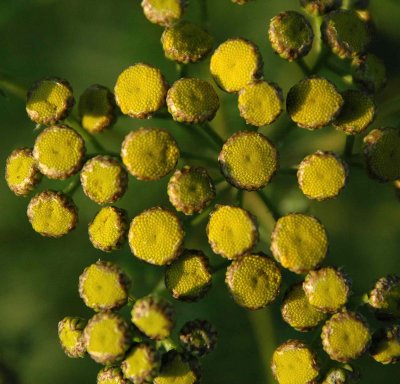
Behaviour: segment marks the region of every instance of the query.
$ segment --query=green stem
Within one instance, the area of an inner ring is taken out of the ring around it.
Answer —
[[[196,160],[205,162],[208,165],[212,167],[218,167],[218,162],[215,160],[211,158],[204,156],[181,151],[181,155],[184,159],[189,160]]]
[[[302,71],[305,76],[307,77],[311,75],[312,75],[312,73],[310,69],[306,63],[305,62],[303,58],[299,58],[301,59],[296,60],[296,63]]]
[[[355,136],[353,135],[348,135],[346,138],[344,152],[343,151],[343,156],[346,158],[351,158],[352,155],[355,142]]]
[[[224,143],[224,141],[214,129],[208,123],[204,123],[199,126],[201,131],[202,132],[208,137],[211,142],[219,149],[221,148]]]
[[[21,100],[25,102],[26,100],[27,91],[26,88],[12,80],[7,76],[3,74],[0,74],[0,89],[2,89],[7,92],[8,92]]]
[[[237,205],[240,207],[244,206],[243,205],[243,200],[244,194],[243,190],[239,189],[238,188],[237,195]]]
[[[190,225],[188,226],[194,227],[200,224],[207,218],[214,207],[212,205],[210,206],[202,211],[202,212],[191,219],[188,224]]]
[[[271,214],[274,220],[277,221],[280,217],[281,216],[279,212],[275,206],[272,203],[265,195],[263,192],[259,191],[257,191],[258,195],[265,205]]]
[[[187,77],[187,69],[188,69],[186,64],[178,63],[176,64],[176,68],[178,76],[179,79],[185,77]]]
[[[155,286],[152,291],[152,294],[156,294],[155,295],[163,293],[165,290],[166,292],[165,279],[163,275],[161,278]]]
[[[80,185],[80,181],[79,176],[77,176],[61,191],[65,194],[70,195],[68,196],[73,196],[73,195],[79,187]]]

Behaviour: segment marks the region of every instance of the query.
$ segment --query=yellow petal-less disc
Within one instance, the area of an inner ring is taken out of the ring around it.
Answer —
[[[86,322],[84,319],[76,317],[66,317],[58,323],[58,334],[61,345],[64,351],[69,357],[74,358],[84,357],[86,352],[83,337],[83,330],[86,326]]]
[[[380,320],[387,320],[400,319],[400,276],[393,274],[379,278],[375,283],[373,288],[368,295],[368,304],[374,309],[376,317]]]
[[[382,364],[389,364],[396,363],[400,361],[400,325],[394,325],[392,326],[381,330],[374,334],[373,339],[372,346],[370,350],[371,356],[378,362]]]
[[[128,380],[126,380],[123,376],[121,369],[119,367],[115,367],[109,366],[111,367],[106,367],[99,371],[97,377],[97,384],[129,384]]]
[[[143,0],[141,5],[142,5],[144,13],[147,19],[153,23],[158,24],[162,26],[169,26],[173,24],[181,18],[184,11],[186,0]]]
[[[160,70],[152,66],[142,63],[138,63],[127,68],[119,75],[114,90],[117,105],[120,107],[122,113],[131,117],[143,119],[148,117],[153,113],[160,109],[165,103],[165,99],[167,91],[167,84],[165,79]]]

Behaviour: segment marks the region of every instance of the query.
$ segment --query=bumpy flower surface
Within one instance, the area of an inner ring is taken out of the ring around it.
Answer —
[[[152,66],[142,63],[138,63],[127,68],[118,77],[114,90],[116,102],[120,108],[122,113],[131,117],[143,119],[148,117],[153,113],[160,109],[164,104],[167,91],[167,84],[165,79],[160,70]]]
[[[400,361],[400,325],[395,325],[385,329],[381,330],[373,336],[373,342],[370,351],[371,356],[378,362],[382,364],[387,364],[396,363]]]
[[[357,12],[352,10],[338,10],[330,13],[326,16],[321,27],[321,32],[322,36],[335,54],[342,58],[351,58],[359,55],[365,52],[370,42],[370,32],[367,23],[361,19]]]
[[[65,235],[75,228],[78,220],[78,213],[77,208],[71,199],[67,196],[59,192],[47,190],[39,193],[32,198],[28,206],[27,212],[28,218],[34,230],[43,236],[58,238]]]
[[[63,125],[59,125],[49,127],[43,130],[36,139],[34,146],[33,153],[34,158],[41,173],[52,179],[65,179],[79,171],[82,167],[86,150],[84,141],[78,133],[70,127]]]
[[[370,53],[360,58],[355,59],[353,65],[355,66],[355,70],[353,78],[357,83],[361,84],[364,88],[370,92],[377,92],[384,88],[387,82],[386,69],[383,61],[373,54]]]
[[[289,288],[284,297],[281,308],[282,317],[290,326],[299,331],[308,331],[317,326],[325,317],[324,313],[318,310],[313,306],[309,302],[302,287],[302,283],[298,283]]]
[[[208,259],[203,253],[202,251],[194,250],[185,250],[181,256],[168,266],[165,272],[165,286],[171,293],[174,298],[184,301],[195,301],[200,299],[207,293],[211,286],[212,280],[212,275]]]
[[[247,254],[236,260],[228,267],[225,280],[232,295],[237,304],[246,308],[254,310],[264,307],[275,300],[279,292],[281,281],[281,272],[273,260],[265,255],[261,254]]]
[[[217,205],[210,215],[209,221],[206,229],[209,242],[214,252],[228,259],[235,259],[251,250],[258,241],[258,228],[254,217],[247,211],[239,207],[224,205]]]
[[[39,81],[34,84],[28,92],[27,97],[26,110],[30,119],[38,124],[47,125],[54,124],[68,116],[75,102],[72,89],[69,83],[65,80],[59,78],[51,77]]]
[[[390,128],[381,128],[370,131],[368,135],[364,137],[364,155],[369,175],[373,178],[383,182],[394,181],[400,178],[400,135],[398,129]]]
[[[289,61],[295,60],[308,54],[312,46],[314,35],[311,25],[303,15],[294,11],[287,11],[279,14],[271,19],[268,32],[269,38],[273,49],[280,57]]]
[[[245,131],[240,131],[231,136],[224,144],[218,158],[221,170],[228,182],[238,188],[250,191],[260,189],[266,186],[276,172],[278,167],[278,152],[272,143],[263,135],[257,132]]]
[[[83,330],[86,325],[86,320],[76,317],[66,317],[58,323],[58,334],[61,345],[64,351],[69,357],[73,358],[84,357],[86,351],[83,339]]]
[[[343,311],[333,315],[325,324],[323,327],[321,336],[322,340],[323,348],[333,361],[334,360],[341,362],[347,362],[351,360],[356,359],[362,355],[368,348],[371,340],[371,335],[368,326],[358,313],[345,311]]]
[[[308,198],[320,201],[331,199],[337,197],[338,195],[346,185],[348,173],[347,164],[333,153],[326,151],[317,151],[303,159],[299,166],[297,175],[299,186],[302,191]]]
[[[174,169],[180,155],[180,151],[174,138],[165,130],[153,128],[140,128],[137,130],[129,133],[125,138],[122,144],[121,153],[122,160],[129,172],[139,180],[157,180],[166,175]]]
[[[276,84],[268,82],[264,80],[259,80],[247,85],[239,91],[238,104],[240,115],[246,122],[248,124],[259,127],[271,124],[278,118],[282,111],[283,105],[283,98],[282,91]]]
[[[300,127],[312,130],[321,128],[329,124],[338,114],[344,102],[342,97],[333,84],[326,79],[318,77],[310,77],[302,80],[293,86],[288,93],[286,103],[287,111],[293,121]]]
[[[240,38],[230,39],[224,42],[216,49],[211,58],[210,67],[210,71],[216,82],[219,87],[227,92],[237,92],[248,84],[259,78],[260,78],[263,64],[261,56],[258,47],[250,41]]]
[[[167,191],[171,204],[177,209],[175,210],[182,212],[186,215],[190,215],[201,212],[214,198],[216,193],[214,183],[208,174],[206,169],[202,167],[194,167],[186,166],[179,170],[175,171],[168,184]]]
[[[173,84],[171,88],[168,90],[166,102],[167,102],[168,110],[171,114],[174,120],[186,123],[199,123],[212,120],[214,117],[219,107],[219,99],[217,94],[211,84],[204,80],[193,78],[181,78]]]
[[[377,280],[373,288],[369,294],[368,302],[371,307],[375,309],[377,317],[380,319],[389,319],[400,318],[400,277],[396,275],[388,275]]]
[[[118,315],[111,312],[100,312],[94,316],[89,320],[88,324],[84,330],[84,339],[86,348],[88,353],[93,360],[101,364],[112,364],[122,359],[131,344],[130,337],[129,327],[123,318]]]
[[[124,378],[121,369],[120,369],[116,367],[106,367],[99,371],[99,372],[97,376],[97,384],[129,384],[129,382],[125,379]]]
[[[122,209],[114,207],[104,207],[99,211],[89,225],[88,231],[90,240],[95,248],[99,249],[105,252],[110,252],[120,248],[126,238],[128,225],[126,212]]]
[[[209,321],[205,320],[198,320],[189,321],[183,326],[179,333],[179,337],[182,345],[185,350],[189,353],[194,356],[200,357],[205,355],[211,352],[215,348],[217,341],[217,332],[215,328]]]
[[[159,371],[160,365],[160,358],[154,347],[148,344],[142,343],[133,347],[133,348],[125,358],[121,364],[122,371],[125,377],[135,383],[145,384],[148,383],[153,383],[153,380]]]
[[[303,273],[315,268],[323,261],[328,250],[328,241],[326,231],[324,227],[315,217],[298,213],[292,213],[278,219],[273,230],[271,241],[271,250],[276,260],[284,267],[296,273]]]
[[[87,88],[80,97],[78,107],[82,127],[91,133],[96,133],[101,132],[110,127],[116,119],[116,105],[114,96],[108,88],[104,86],[95,84]]]
[[[123,196],[126,190],[128,181],[127,173],[118,160],[108,156],[98,155],[87,161],[81,170],[80,177],[82,188],[85,194],[92,200],[99,204],[113,203]]]
[[[36,164],[36,161],[33,156],[31,148],[17,148],[8,157],[6,163],[5,179],[10,189],[18,196],[25,196],[30,193],[41,179],[41,175]]]
[[[165,265],[170,263],[179,256],[182,250],[182,246],[185,233],[181,223],[176,215],[167,209],[160,207],[154,207],[143,212],[134,218],[131,223],[128,238],[130,247],[133,254],[140,259],[149,263],[157,265]]]
[[[172,330],[175,324],[174,319],[175,314],[173,306],[166,300],[161,297],[152,296],[148,296],[136,301],[132,309],[131,314],[132,323],[143,333],[151,339],[160,340],[164,339],[170,336]]]
[[[375,116],[375,105],[373,99],[368,95],[360,91],[354,90],[349,90],[341,94],[345,103],[344,104],[339,114],[333,124],[336,128],[349,134],[357,134],[366,130],[373,121]]]
[[[79,292],[80,296],[88,307],[98,311],[117,309],[125,305],[128,299],[128,294],[129,280],[127,277],[119,267],[110,262],[102,261],[100,260],[86,268],[80,276],[79,281]]]
[[[314,271],[310,271],[306,277],[303,286],[304,291],[310,304],[321,311],[331,313],[336,312],[342,308],[347,302],[350,291],[350,285],[345,275],[340,271],[332,267],[326,267]]]
[[[314,352],[308,347],[300,341],[296,340],[289,340],[281,345],[274,351],[271,364],[272,371],[279,384],[290,384],[294,383],[299,384],[314,384],[319,374],[319,369]]]
[[[166,57],[172,60],[183,63],[196,62],[204,58],[210,51],[213,45],[213,37],[201,27],[193,23],[186,21],[182,21],[168,28],[166,28],[162,34],[161,41]]]
[[[300,0],[301,5],[305,8],[307,12],[315,16],[323,15],[332,11],[340,8],[342,4],[342,0]]]
[[[171,25],[182,17],[186,1],[184,0],[143,0],[141,5],[142,5],[144,13],[147,19],[153,23],[158,24],[162,26],[167,26]]]

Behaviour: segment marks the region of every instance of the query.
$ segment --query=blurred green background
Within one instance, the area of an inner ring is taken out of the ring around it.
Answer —
[[[139,296],[150,292],[162,274],[163,269],[143,264],[134,259],[127,246],[113,254],[104,254],[92,247],[87,237],[87,225],[99,208],[79,191],[73,197],[80,210],[80,221],[77,229],[64,238],[56,240],[41,237],[31,229],[26,216],[27,198],[16,198],[7,188],[2,174],[0,185],[0,371],[9,378],[0,383],[46,384],[51,383],[94,383],[99,366],[89,359],[70,360],[62,352],[57,337],[57,322],[66,315],[92,316],[78,296],[77,287],[78,277],[85,267],[99,258],[116,261],[133,277],[133,295]],[[138,0],[100,1],[86,0],[1,0],[0,5],[0,71],[26,87],[44,76],[56,75],[70,80],[77,97],[90,84],[99,83],[113,88],[118,74],[130,64],[142,61],[158,66],[171,84],[177,77],[175,64],[164,58],[159,40],[163,29],[146,21]],[[344,267],[353,280],[355,293],[365,292],[376,278],[389,273],[400,272],[400,206],[391,184],[380,184],[367,178],[363,170],[351,168],[349,185],[337,200],[309,205],[300,193],[294,176],[278,176],[265,190],[283,213],[308,209],[326,225],[330,239],[330,253],[326,263]],[[203,360],[203,382],[207,384],[226,383],[273,383],[269,376],[269,360],[274,347],[288,338],[311,339],[312,335],[297,333],[281,320],[278,304],[252,314],[237,306],[229,296],[220,271],[209,295],[197,304],[177,304],[178,330],[184,321],[198,317],[210,319],[218,327],[220,338],[217,350]],[[265,64],[264,69],[265,79],[277,82],[286,93],[303,75],[296,65],[285,62],[272,53],[267,37],[267,26],[270,18],[284,10],[299,10],[298,0],[257,0],[244,6],[233,5],[230,0],[209,0],[209,29],[215,37],[216,44],[235,36],[246,37],[259,45]],[[372,0],[370,8],[379,32],[370,50],[386,60],[389,80],[387,88],[377,96],[378,116],[373,126],[396,125],[400,122],[400,27],[400,2],[396,0]],[[35,138],[34,125],[26,115],[23,102],[8,92],[5,97],[0,97],[1,166],[4,170],[6,156],[16,147],[32,146]],[[306,155],[318,149],[342,152],[345,139],[343,134],[328,126],[316,133],[299,129],[291,133],[280,152],[282,167],[296,164]],[[154,120],[144,121],[121,118],[112,130],[99,136],[111,151],[117,151],[125,133],[140,126],[156,126],[169,129],[185,151],[212,152],[208,140],[194,138],[192,127],[182,127],[170,122]],[[128,192],[116,205],[127,209],[131,218],[141,210],[160,204],[169,205],[165,189],[168,178],[152,183],[137,182],[131,178]],[[213,125],[225,137],[244,127],[236,108],[236,96],[220,93],[222,104]],[[383,367],[367,356],[354,363],[362,369],[362,383],[399,383],[400,367],[395,365]],[[269,253],[269,238],[273,223],[267,211],[252,194],[244,195],[246,207],[258,216],[261,227],[261,241],[257,249]],[[188,232],[187,247],[202,247],[214,265],[221,261],[210,250],[206,243],[203,223]],[[189,75],[210,79],[206,61],[189,67]],[[200,19],[200,0],[191,0],[185,18],[195,21]],[[287,122],[282,116],[272,127],[263,128],[262,132],[273,137]],[[62,188],[66,183],[45,181],[39,188]],[[299,280],[298,276],[285,272],[286,282]],[[344,85],[339,78],[329,75],[342,90]],[[357,138],[355,151],[359,151],[361,139]]]

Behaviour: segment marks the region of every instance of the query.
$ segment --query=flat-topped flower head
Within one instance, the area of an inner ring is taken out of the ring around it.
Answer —
[[[186,357],[178,353],[174,350],[171,350],[164,355],[163,358],[161,370],[158,376],[154,380],[153,384],[200,384],[200,368],[199,363],[195,359]]]
[[[342,0],[300,0],[301,5],[303,6],[308,13],[315,16],[319,16],[340,8],[342,4]]]
[[[198,25],[188,21],[181,21],[164,30],[161,39],[162,46],[166,57],[172,60],[186,64],[196,62],[204,58],[211,50],[213,46],[213,37],[206,31]]]
[[[97,377],[97,384],[129,384],[128,380],[126,380],[123,376],[123,374],[120,368],[109,366],[111,367],[106,367],[99,371]]]
[[[185,351],[194,356],[199,357],[203,356],[213,351],[216,345],[217,341],[217,332],[214,326],[209,321],[205,320],[196,319],[196,320],[186,322],[181,329],[179,333],[179,338],[182,345]]]
[[[119,267],[113,263],[99,260],[85,269],[79,278],[79,292],[80,296],[86,305],[96,311],[100,311],[118,309],[127,303],[128,297],[128,291],[130,283],[129,279]]]
[[[114,90],[116,102],[122,113],[131,117],[142,119],[149,117],[153,113],[160,109],[165,103],[165,99],[168,87],[165,79],[160,70],[152,66],[142,63],[138,63],[127,68],[118,77]]]
[[[135,302],[131,311],[131,319],[133,324],[144,334],[148,337],[155,340],[162,340],[170,336],[172,330],[175,324],[175,312],[173,306],[165,299],[161,297],[152,295],[139,299]]]
[[[178,211],[182,212],[186,215],[190,215],[201,212],[214,198],[216,194],[215,186],[206,169],[202,167],[195,167],[185,166],[180,170],[176,170],[174,174],[170,179],[168,185],[167,190],[170,202],[176,209]]]
[[[271,258],[261,253],[256,254],[247,254],[240,258],[233,261],[231,265],[227,269],[225,281],[236,303],[241,306],[248,309],[254,310],[262,308],[274,301],[278,295],[282,278],[280,270]]]
[[[216,205],[215,209],[211,212],[208,223],[206,228],[208,240],[214,253],[218,254],[227,259],[235,259],[248,252],[255,246],[259,238],[257,225],[255,217],[250,214],[247,210],[239,207],[227,205]]]
[[[345,369],[343,368],[331,368],[327,373],[324,378],[324,379],[321,384],[344,384],[348,383],[348,376]]]
[[[18,196],[25,196],[29,194],[39,182],[41,179],[41,175],[38,169],[37,165],[30,148],[19,148],[14,150],[13,150],[7,159],[6,164],[5,178],[9,188]]]
[[[331,123],[340,111],[344,102],[342,97],[334,85],[327,79],[319,77],[310,77],[302,80],[293,86],[288,93],[286,103],[287,111],[290,117],[299,127],[313,130],[321,128]]]
[[[113,93],[105,86],[95,84],[88,87],[80,97],[78,107],[82,127],[91,133],[99,133],[110,127],[116,119],[116,113],[117,115],[115,99]]]
[[[120,248],[127,237],[128,223],[126,212],[122,209],[116,207],[108,206],[100,209],[89,225],[88,230],[89,234],[89,238],[94,247],[105,252],[110,252]]]
[[[310,304],[319,310],[328,313],[333,313],[338,311],[347,303],[350,292],[350,283],[344,273],[337,269],[332,267],[325,267],[308,273],[303,284],[303,288],[306,296]]]
[[[274,145],[261,133],[248,131],[239,131],[230,137],[224,144],[218,158],[221,170],[228,182],[237,188],[251,191],[264,188],[269,182],[278,169],[278,153]]]
[[[271,250],[274,257],[282,266],[296,273],[304,273],[317,267],[325,259],[328,249],[328,240],[326,230],[319,220],[312,216],[299,213],[291,213],[278,219],[273,230],[271,241]]]
[[[131,344],[129,326],[123,318],[117,314],[107,311],[105,312],[100,312],[91,318],[84,330],[84,340],[87,352],[94,361],[106,365],[113,364],[122,359],[129,348]]]
[[[186,3],[186,0],[143,0],[141,4],[143,8],[144,14],[149,21],[156,24],[163,26],[169,26],[173,24],[181,18],[183,14]]]
[[[38,124],[47,125],[54,124],[61,120],[64,120],[69,114],[75,102],[72,89],[70,85],[66,80],[55,77],[50,77],[37,81],[29,90],[27,94],[26,110],[30,119]]]
[[[86,320],[78,317],[66,317],[58,323],[58,334],[61,346],[64,351],[69,357],[74,358],[84,357],[86,352],[83,337],[83,331],[86,325]]]
[[[182,251],[182,247],[185,233],[179,218],[172,212],[165,208],[159,207],[155,207],[144,211],[135,217],[131,223],[128,238],[130,247],[132,252],[137,258],[154,265],[165,265],[170,263],[180,255]]]
[[[34,230],[43,236],[57,238],[64,236],[75,228],[78,220],[78,211],[76,206],[72,200],[66,195],[62,193],[49,190],[45,190],[37,194],[31,199],[27,209],[28,218]]]
[[[307,346],[299,340],[288,340],[277,348],[274,352],[272,357],[271,366],[272,371],[275,378],[279,384],[290,384],[294,383],[299,384],[315,384],[319,373],[319,367],[315,353]]]
[[[174,83],[168,91],[166,100],[169,111],[175,121],[187,123],[200,123],[212,120],[219,108],[219,99],[217,94],[212,85],[206,81],[194,78],[181,78]]]
[[[261,55],[257,46],[248,40],[241,38],[234,38],[223,42],[214,52],[211,58],[210,67],[210,71],[218,86],[225,91],[231,93],[237,92],[248,84],[261,77],[263,64]]]
[[[40,172],[51,179],[65,179],[78,172],[82,167],[86,150],[84,141],[80,135],[73,129],[65,125],[57,125],[46,128],[42,131],[36,139],[33,150],[33,154]]]
[[[293,61],[302,57],[308,54],[312,46],[314,35],[311,25],[303,15],[295,11],[287,11],[279,14],[271,19],[268,32],[269,39],[273,49],[280,57],[289,61]]]
[[[343,9],[334,11],[325,16],[324,21],[321,27],[321,34],[324,40],[331,48],[335,54],[342,58],[351,58],[357,56],[365,52],[371,40],[370,31],[368,25],[359,15],[355,10],[345,10]]]
[[[298,170],[297,175],[299,186],[303,193],[310,199],[321,201],[331,199],[337,197],[347,183],[348,171],[347,164],[332,152],[326,151],[318,151],[305,157],[300,164]]]
[[[364,137],[364,156],[369,176],[382,182],[394,181],[400,178],[400,135],[398,129],[390,128],[379,128],[370,131],[368,135]]]
[[[326,322],[322,329],[321,335],[323,348],[332,360],[343,362],[348,362],[351,360],[359,358],[369,347],[371,339],[371,334],[367,324],[359,314],[354,312],[348,312],[346,310],[335,314]]]
[[[186,301],[196,301],[202,298],[208,292],[211,287],[212,281],[212,273],[209,264],[208,258],[204,255],[202,251],[196,250],[185,250],[182,255],[169,265],[165,272],[165,285],[173,297],[179,300]]]
[[[174,138],[165,130],[153,128],[139,128],[138,130],[130,132],[125,138],[122,144],[121,153],[122,160],[131,175],[140,180],[157,180],[163,177],[172,171],[175,167],[180,155],[180,151]]]
[[[152,345],[145,343],[141,343],[136,345],[135,345],[122,362],[121,367],[125,378],[129,379],[132,383],[149,384],[153,383],[153,380],[159,372],[160,366],[160,355]]]
[[[126,191],[128,180],[127,173],[118,160],[109,156],[99,155],[88,160],[83,167],[80,174],[80,178],[83,191],[90,199],[99,204],[113,203],[122,197]]]
[[[375,104],[372,97],[363,92],[356,90],[348,90],[342,93],[344,104],[339,114],[333,123],[333,126],[342,131],[348,134],[352,134],[353,135],[358,134],[366,130],[373,121],[375,116]]]
[[[383,89],[387,82],[386,68],[382,60],[372,53],[368,53],[368,54],[360,57],[353,60],[353,65],[355,68],[354,75],[353,77],[355,82],[359,84],[363,87],[368,91],[374,93],[379,91]]]
[[[319,323],[325,319],[325,314],[317,309],[309,303],[302,286],[302,283],[298,283],[293,285],[288,289],[282,302],[281,311],[283,320],[296,330],[303,332],[308,331],[316,327]]]
[[[382,364],[391,364],[396,363],[400,361],[400,325],[393,325],[385,329],[382,329],[376,333],[373,337],[372,345],[369,351],[372,357],[378,362]]]
[[[396,275],[388,275],[377,280],[373,288],[369,294],[368,301],[369,305],[375,310],[376,316],[380,319],[384,320],[399,319],[400,317],[400,277]]]
[[[264,80],[259,80],[245,86],[239,91],[238,102],[238,107],[240,112],[240,116],[247,122],[245,123],[258,127],[272,124],[281,114],[283,107],[283,98],[282,91],[276,84],[268,82]]]

